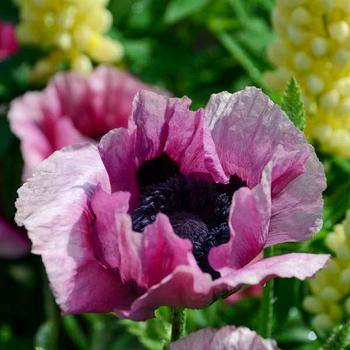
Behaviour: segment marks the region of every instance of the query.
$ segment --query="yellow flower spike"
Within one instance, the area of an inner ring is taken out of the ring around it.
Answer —
[[[19,39],[22,44],[36,45],[50,52],[59,53],[61,61],[57,62],[53,60],[50,53],[48,58],[40,60],[34,68],[32,76],[41,80],[44,76],[48,77],[55,72],[60,63],[68,63],[72,69],[86,75],[92,68],[92,60],[96,63],[115,63],[123,57],[123,49],[119,42],[106,37],[104,33],[108,31],[112,24],[112,15],[106,8],[108,0],[16,0],[20,14],[20,23],[17,30]]]
[[[332,329],[335,324],[335,322],[329,315],[322,313],[314,317],[311,322],[314,328],[315,329],[319,332],[324,332],[328,330]]]
[[[300,85],[304,96],[308,116],[306,134],[313,140],[317,141],[324,151],[332,152],[342,157],[350,158],[350,2],[346,0],[278,0],[272,14],[272,23],[277,37],[267,50],[267,54],[269,61],[277,67],[274,71],[266,72],[265,77],[266,84],[273,90],[282,92],[291,76],[295,77]]]
[[[91,72],[93,68],[91,60],[86,56],[84,55],[78,55],[71,60],[71,65],[73,70],[82,75],[87,75]]]
[[[324,309],[323,302],[318,298],[314,296],[308,296],[304,299],[303,304],[303,306],[305,310],[311,313],[317,314],[321,313]]]
[[[326,238],[326,245],[333,254],[333,256],[328,266],[319,272],[314,279],[309,282],[310,290],[310,295],[305,298],[303,302],[303,308],[308,312],[315,315],[312,320],[313,327],[319,332],[329,331],[334,325],[343,321],[346,315],[350,315],[350,210],[348,210],[345,218],[341,223],[334,226],[333,232],[329,233]]]

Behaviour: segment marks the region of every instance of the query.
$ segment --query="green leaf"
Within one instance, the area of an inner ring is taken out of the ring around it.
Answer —
[[[234,37],[225,32],[220,32],[215,29],[217,28],[212,28],[214,33],[222,44],[232,55],[237,61],[246,71],[254,83],[261,87],[266,88],[259,69],[250,57],[248,52],[236,41]]]
[[[198,11],[202,8],[209,3],[209,0],[171,0],[168,5],[164,17],[164,22],[168,24],[172,24],[188,16],[193,14]]]
[[[286,113],[295,126],[301,130],[304,130],[305,126],[306,120],[304,105],[300,88],[297,82],[294,78],[291,78],[286,89],[282,98],[281,107]]]
[[[137,337],[138,341],[147,349],[152,350],[162,350],[166,341],[170,338],[170,333],[171,329],[169,321],[168,322],[170,316],[168,308],[162,307],[157,310],[155,314],[156,318],[143,322],[137,322],[126,320],[122,320],[121,323],[125,326],[129,333],[130,333]]]
[[[5,21],[13,22],[17,22],[18,20],[18,9],[15,5],[13,1],[3,0],[1,1],[0,2],[0,20]]]
[[[329,338],[326,343],[320,350],[349,350],[350,348],[350,321],[348,321],[348,322],[340,326],[336,327]]]
[[[57,327],[56,327],[55,323],[51,320],[49,320],[42,324],[39,328],[37,333],[35,337],[35,346],[40,348],[44,348],[46,350],[55,350],[56,348],[56,344],[58,333]]]
[[[63,319],[63,324],[66,331],[68,335],[74,343],[76,347],[83,350],[88,348],[88,341],[78,321],[75,316],[64,316]]]

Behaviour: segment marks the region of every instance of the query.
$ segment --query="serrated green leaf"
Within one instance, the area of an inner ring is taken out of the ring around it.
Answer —
[[[209,0],[171,0],[168,5],[164,17],[164,22],[168,24],[172,24],[188,16],[193,14],[198,11],[202,8],[209,3]]]
[[[340,326],[336,327],[329,338],[326,343],[320,350],[349,350],[350,346],[350,321],[348,321],[348,322]]]
[[[281,108],[285,111],[289,118],[298,129],[304,130],[306,122],[306,119],[304,105],[300,88],[297,82],[294,78],[291,78],[285,91],[283,95],[281,104]]]

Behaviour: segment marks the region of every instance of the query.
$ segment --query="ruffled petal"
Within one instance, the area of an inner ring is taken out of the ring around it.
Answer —
[[[164,152],[172,159],[178,163],[183,174],[201,174],[202,176],[208,176],[215,181],[228,182],[228,178],[223,171],[214,146],[209,130],[203,120],[203,110],[199,110],[195,112],[189,110],[191,102],[187,97],[181,99],[164,97],[148,91],[142,91],[135,97],[133,111],[133,118],[137,126],[135,155],[140,162],[158,157]]]
[[[114,268],[119,268],[120,255],[118,251],[118,240],[117,235],[116,214],[119,213],[127,213],[129,206],[129,202],[130,194],[127,192],[116,192],[111,194],[104,191],[99,186],[92,196],[91,207],[95,218],[92,229],[92,237],[94,250],[98,259],[109,267]]]
[[[152,88],[127,73],[111,67],[101,66],[94,71],[90,76],[86,78],[72,72],[58,74],[49,82],[47,87],[41,92],[30,92],[12,102],[8,116],[12,130],[20,140],[23,155],[25,162],[25,171],[24,178],[28,178],[33,172],[36,166],[53,152],[65,146],[98,139],[113,128],[127,127],[129,124],[133,98],[139,90]]]
[[[169,350],[208,350],[208,345],[213,338],[216,332],[217,331],[211,328],[205,328],[191,334],[171,344],[170,345]]]
[[[322,211],[323,205],[322,192],[326,187],[326,181],[322,164],[319,161],[313,151],[313,155],[309,157],[305,165],[305,172],[296,178],[287,185],[282,192],[273,198],[271,216],[270,227],[266,246],[270,246],[278,243],[307,240],[320,230],[322,226]]]
[[[273,162],[271,191],[272,195],[272,209],[270,229],[267,241],[267,245],[285,242],[306,240],[319,230],[321,224],[322,202],[321,194],[325,187],[325,180],[323,168],[318,160],[312,147],[307,142],[302,132],[295,128],[281,109],[259,90],[255,88],[247,88],[241,92],[230,94],[225,92],[212,96],[206,108],[206,117],[219,157],[226,172],[231,175],[236,174],[247,182],[250,189],[259,183],[264,168],[268,162]]]
[[[132,304],[129,310],[120,310],[117,312],[120,317],[135,320],[145,320],[153,317],[155,311],[158,307],[166,305],[169,306],[195,308],[199,308],[204,307],[214,300],[214,296],[212,288],[213,284],[210,274],[202,273],[197,267],[181,265],[176,268],[173,273],[164,278],[160,283],[151,287],[139,298]]]
[[[245,327],[241,327],[237,328],[231,326],[227,326],[220,329],[216,332],[209,345],[207,349],[210,350],[229,350],[227,349],[236,350],[278,350],[275,340],[264,339],[255,332]]]
[[[143,269],[149,287],[158,283],[164,278],[172,273],[178,265],[191,265],[195,267],[197,266],[192,254],[192,245],[190,241],[181,238],[175,234],[167,216],[163,214],[158,214],[155,222],[147,227],[144,232],[143,237],[142,253]]]
[[[19,258],[25,255],[29,252],[30,248],[30,242],[27,238],[25,234],[21,232],[14,226],[9,223],[4,219],[0,216],[0,258],[4,258],[8,259]]]
[[[295,128],[278,106],[273,104],[271,100],[258,89],[254,88],[247,88],[243,91],[233,94],[226,92],[212,95],[205,109],[205,116],[212,133],[215,145],[224,169],[230,175],[236,174],[246,181],[250,188],[259,183],[262,172],[267,163],[272,160],[279,145],[287,151],[298,150],[308,144],[302,133]]]
[[[23,178],[25,179],[32,175],[33,171],[40,162],[51,154],[54,150],[48,139],[42,132],[38,126],[44,118],[44,113],[42,110],[42,99],[40,93],[33,92],[35,93],[27,93],[22,97],[16,99],[11,102],[10,108],[8,116],[12,132],[21,140],[21,149],[24,160],[24,171]]]
[[[114,128],[127,127],[129,123],[129,119],[132,109],[132,102],[138,91],[145,90],[155,90],[155,88],[145,84],[135,77],[129,74],[125,71],[106,66],[99,66],[90,76],[88,80],[90,95],[90,103],[98,132],[102,134]],[[161,93],[166,94],[163,90]]]
[[[240,268],[245,265],[258,256],[263,249],[267,238],[271,212],[271,162],[265,168],[262,178],[261,183],[252,189],[245,187],[241,188],[234,193],[230,211],[229,221],[231,236],[230,241],[217,247],[212,248],[209,254],[209,261],[212,267],[218,271],[228,267],[236,269]]]
[[[233,326],[226,326],[216,330],[209,328],[203,329],[193,333],[175,342],[170,345],[170,350],[249,350],[278,350],[276,343],[272,340],[262,338],[255,332],[245,327],[241,327],[237,328]]]
[[[136,197],[138,193],[138,188],[136,176],[137,166],[135,156],[135,137],[134,132],[124,128],[118,128],[120,129],[115,129],[106,134],[101,140],[98,146],[99,152],[108,174],[113,192],[120,191],[127,191],[131,193],[133,201],[136,201]]]
[[[105,268],[96,260],[91,243],[90,229],[93,219],[89,204],[96,187],[100,186],[106,192],[110,191],[108,177],[101,161],[96,147],[92,145],[66,148],[55,153],[41,164],[33,176],[18,191],[19,197],[16,202],[17,211],[16,220],[19,225],[25,225],[33,245],[33,252],[42,256],[57,302],[66,313],[90,312],[101,312],[114,310],[117,306],[122,308],[130,298],[127,288],[122,288],[118,276]]]
[[[302,280],[313,276],[326,265],[329,259],[329,255],[300,253],[292,253],[264,259],[258,261],[247,265],[238,270],[228,269],[223,273],[224,277],[216,281],[217,287],[220,291],[224,290],[228,291],[236,289],[244,285],[255,285],[264,283],[270,279],[277,277],[288,278],[296,278]]]

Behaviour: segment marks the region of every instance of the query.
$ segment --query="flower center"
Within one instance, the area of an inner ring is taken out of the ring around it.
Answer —
[[[217,278],[221,275],[209,265],[208,258],[209,251],[212,247],[220,245],[229,241],[230,235],[228,223],[229,212],[233,193],[239,188],[246,185],[242,180],[235,176],[231,177],[230,183],[226,185],[208,182],[204,180],[197,180],[192,176],[186,176],[180,173],[178,165],[165,154],[155,159],[144,163],[140,168],[137,174],[140,196],[138,205],[132,212],[133,229],[138,232],[143,232],[146,226],[154,222],[158,213],[163,213],[168,216],[175,233],[180,237],[189,239],[192,243],[194,256],[199,266],[203,272],[210,273],[213,278]]]

